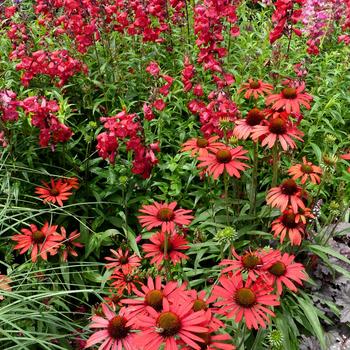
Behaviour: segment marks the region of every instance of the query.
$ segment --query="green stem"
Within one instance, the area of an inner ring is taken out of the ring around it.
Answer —
[[[229,225],[229,202],[228,193],[229,181],[228,174],[225,169],[224,174],[224,196],[225,200],[226,214],[226,223],[228,227]]]
[[[238,345],[237,346],[237,350],[244,350],[245,348],[244,344],[245,338],[245,333],[246,327],[244,323],[242,326],[242,328],[241,333],[242,337]]]
[[[251,205],[250,210],[250,214],[256,215],[256,205],[257,187],[258,167],[258,143],[256,142],[254,146],[253,163],[252,181],[251,186],[250,199]]]
[[[168,253],[168,247],[169,239],[168,232],[164,232],[164,266],[167,280],[170,281],[171,279],[169,266]]]
[[[272,151],[273,155],[273,172],[272,183],[272,187],[276,187],[278,178],[279,162],[279,160],[278,147],[276,143],[273,147]]]

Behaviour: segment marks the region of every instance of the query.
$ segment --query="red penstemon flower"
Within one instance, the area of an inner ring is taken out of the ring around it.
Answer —
[[[156,227],[161,227],[161,232],[173,232],[175,229],[175,225],[181,226],[185,225],[189,225],[193,218],[190,214],[192,210],[179,209],[175,210],[176,205],[177,207],[177,202],[174,201],[168,204],[155,202],[150,205],[143,205],[139,212],[147,215],[141,215],[138,217],[140,224],[148,230],[150,230]]]
[[[189,249],[188,242],[185,238],[175,232],[172,233],[158,232],[153,235],[149,238],[152,243],[147,243],[142,245],[142,249],[146,252],[145,258],[151,258],[151,264],[155,264],[159,267],[163,264],[164,260],[169,260],[175,265],[183,259],[188,259],[188,256],[180,251]],[[165,243],[167,239],[167,251],[165,256]]]
[[[288,174],[291,175],[293,180],[297,180],[295,179],[301,178],[301,183],[304,184],[309,179],[312,183],[317,184],[319,184],[321,180],[320,181],[320,176],[322,173],[322,169],[319,167],[314,165],[306,160],[306,157],[303,157],[303,163],[301,164],[292,165],[288,171]]]
[[[70,255],[75,257],[79,256],[75,249],[76,248],[83,248],[84,246],[81,242],[76,242],[74,241],[80,237],[80,233],[76,230],[75,230],[69,234],[68,238],[67,239],[66,229],[63,227],[61,227],[60,230],[61,235],[63,239],[63,241],[61,247],[62,250],[61,255],[62,261],[66,262],[68,259],[68,255]]]
[[[128,248],[125,252],[120,248],[116,251],[110,248],[110,252],[116,257],[106,257],[104,258],[108,261],[112,261],[110,263],[106,264],[106,268],[111,269],[109,268],[114,268],[115,272],[121,270],[122,270],[123,274],[127,274],[131,272],[140,265],[141,260],[136,254],[132,254],[130,257]]]
[[[235,322],[240,322],[244,316],[246,325],[249,329],[254,328],[258,330],[259,326],[266,328],[266,322],[270,322],[268,315],[275,316],[275,314],[265,306],[277,306],[280,304],[276,295],[270,294],[273,288],[270,288],[259,279],[253,285],[249,282],[243,282],[242,275],[229,276],[221,276],[219,279],[219,285],[214,286],[212,295],[219,299],[214,305],[220,307],[217,312],[224,315],[229,318],[235,317]]]
[[[244,98],[249,99],[253,95],[254,99],[258,99],[259,96],[262,96],[271,94],[273,87],[271,84],[265,83],[261,80],[259,80],[249,79],[247,83],[243,83],[241,87],[238,91],[238,93],[240,93],[245,90]]]
[[[238,178],[241,176],[239,171],[241,171],[250,166],[244,163],[239,161],[238,159],[250,159],[244,155],[248,152],[240,146],[235,148],[223,147],[220,149],[216,150],[215,154],[209,154],[205,157],[198,157],[198,160],[202,162],[198,164],[198,167],[206,167],[206,173],[213,176],[214,179],[216,179],[222,174],[226,171],[230,176],[234,176]]]
[[[133,315],[139,315],[142,313],[148,314],[147,309],[149,307],[151,307],[158,312],[161,312],[163,307],[163,299],[167,299],[170,304],[184,297],[182,295],[186,287],[185,283],[179,286],[177,282],[172,281],[167,283],[164,285],[162,284],[161,277],[157,276],[154,281],[150,276],[148,279],[146,284],[141,284],[139,289],[134,289],[133,292],[140,298],[134,299],[123,299],[120,301],[124,304],[128,305],[128,311]]]
[[[248,138],[254,130],[254,126],[258,125],[262,124],[261,123],[265,118],[264,112],[260,110],[257,108],[253,108],[247,113],[246,118],[235,121],[235,125],[236,125],[234,129],[233,134],[235,136],[239,139],[243,139],[244,140]]]
[[[100,329],[90,336],[86,343],[85,348],[91,347],[98,343],[102,343],[99,349],[104,350],[112,350],[124,348],[128,350],[136,350],[135,343],[136,336],[135,319],[129,316],[125,308],[121,309],[118,314],[110,310],[108,306],[102,303],[102,309],[104,317],[98,316],[96,315],[92,316],[92,322],[89,327],[93,329]]]
[[[268,193],[266,198],[267,204],[278,208],[283,212],[290,205],[292,208],[294,213],[298,213],[299,209],[300,208],[304,210],[305,206],[302,199],[302,189],[297,185],[293,179],[287,179],[282,182],[282,184],[277,187],[271,188]]]
[[[163,299],[163,311],[159,313],[151,307],[147,307],[148,315],[140,315],[138,318],[138,324],[141,328],[141,332],[139,335],[139,341],[140,347],[144,350],[151,350],[160,349],[163,344],[164,346],[164,350],[173,350],[178,349],[178,345],[183,341],[194,349],[201,350],[201,346],[196,342],[203,343],[205,342],[196,334],[208,332],[208,328],[202,326],[206,323],[205,311],[191,312],[192,304],[177,304],[169,305],[166,299]]]
[[[272,109],[279,110],[284,109],[288,113],[300,113],[300,105],[304,105],[308,109],[310,109],[310,105],[309,102],[313,99],[311,95],[303,92],[305,88],[305,84],[303,83],[296,87],[286,87],[278,94],[269,95],[266,99],[266,105],[272,105]]]
[[[286,209],[288,210],[283,211],[282,215],[276,219],[272,223],[272,229],[275,238],[279,236],[281,244],[284,240],[287,234],[292,245],[300,245],[304,236],[305,230],[305,225],[302,221],[296,220],[297,214],[295,214],[291,208]]]
[[[295,127],[289,118],[288,114],[284,112],[280,113],[276,113],[271,117],[267,120],[264,121],[265,125],[258,125],[254,126],[251,135],[252,139],[256,141],[262,137],[262,146],[267,146],[271,149],[278,141],[281,145],[283,149],[287,151],[288,147],[296,148],[296,144],[294,139],[301,141],[303,141],[301,137],[304,135],[300,130]]]
[[[290,291],[296,292],[297,288],[294,283],[302,285],[302,281],[304,281],[308,279],[304,266],[300,263],[294,262],[294,255],[290,255],[286,253],[282,255],[280,251],[278,257],[271,260],[262,267],[266,272],[266,278],[269,284],[277,286],[277,294],[281,296],[283,288],[282,285],[283,283]]]
[[[62,179],[58,179],[56,183],[52,178],[50,184],[47,183],[43,181],[40,181],[43,183],[44,187],[36,187],[35,189],[35,193],[40,195],[38,197],[44,199],[44,203],[49,202],[55,203],[57,202],[59,206],[63,206],[63,201],[67,200],[73,192],[70,192],[72,188],[68,183],[65,183]]]
[[[266,257],[269,251],[260,250],[254,251],[245,251],[242,255],[238,255],[234,248],[232,250],[232,254],[235,259],[225,259],[220,262],[218,266],[227,266],[220,272],[223,274],[229,272],[233,272],[233,276],[239,275],[247,271],[247,281],[256,281],[258,277],[262,274],[261,268],[263,264],[267,262]],[[271,256],[268,258],[271,259]]]
[[[203,137],[193,138],[185,142],[182,146],[182,147],[181,151],[184,152],[191,151],[191,155],[192,157],[196,155],[200,157],[204,157],[208,156],[209,152],[209,151],[214,152],[218,149],[222,148],[223,144],[219,142],[215,142],[219,139],[219,136],[212,136],[214,137],[206,138]]]
[[[39,255],[43,260],[47,260],[47,252],[51,255],[55,255],[57,253],[57,249],[60,247],[63,237],[56,232],[58,226],[56,225],[49,226],[47,221],[40,230],[39,230],[35,224],[31,224],[29,229],[25,228],[21,229],[22,234],[18,234],[11,237],[12,240],[18,242],[14,249],[20,249],[20,254],[24,253],[31,249],[31,258],[32,262],[36,262]]]

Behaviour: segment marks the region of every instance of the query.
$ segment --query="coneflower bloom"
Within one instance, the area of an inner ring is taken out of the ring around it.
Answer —
[[[61,225],[60,231],[62,238],[63,236],[63,241],[61,247],[62,250],[61,255],[62,261],[66,262],[68,259],[68,255],[69,255],[77,258],[78,254],[75,249],[76,248],[82,248],[85,246],[81,243],[75,241],[80,237],[80,233],[76,230],[75,230],[69,234],[68,239],[67,236],[66,229],[62,226]]]
[[[303,83],[296,87],[286,87],[278,94],[274,94],[267,96],[265,101],[268,106],[272,104],[272,108],[276,110],[284,109],[288,113],[300,113],[300,105],[304,105],[308,109],[310,109],[310,105],[309,102],[313,100],[312,96],[308,94],[303,92],[305,88],[305,84]]]
[[[247,271],[247,280],[256,281],[261,274],[262,273],[261,268],[264,263],[267,263],[266,256],[270,251],[257,250],[257,251],[249,251],[244,252],[240,257],[233,248],[232,253],[235,259],[225,259],[220,262],[218,266],[227,266],[220,272],[222,273],[233,272],[233,276],[239,275]]]
[[[262,111],[257,108],[253,108],[247,113],[246,118],[235,121],[235,125],[236,125],[233,132],[233,135],[239,139],[241,139],[246,140],[251,134],[254,129],[254,126],[259,125],[265,118],[263,111]]]
[[[295,284],[302,285],[302,282],[308,279],[304,266],[300,263],[294,262],[294,255],[289,255],[285,252],[284,254],[273,260],[266,264],[263,268],[267,273],[266,277],[270,285],[277,285],[277,294],[281,296],[283,288],[282,285],[283,283],[290,291],[296,292],[297,288]]]
[[[298,213],[299,209],[300,208],[304,210],[305,206],[301,197],[302,193],[302,189],[296,183],[293,179],[287,179],[282,182],[282,184],[277,187],[271,188],[268,192],[266,200],[268,205],[273,206],[271,207],[276,207],[281,210],[281,212],[285,211],[289,204],[292,208],[294,213]]]
[[[163,264],[164,260],[169,260],[175,265],[183,259],[188,259],[188,256],[180,251],[189,249],[188,242],[185,238],[175,232],[169,233],[162,232],[158,232],[154,234],[148,239],[153,243],[147,243],[142,245],[142,250],[146,253],[145,258],[151,258],[151,264],[155,264],[159,267]],[[165,242],[167,242],[167,250],[165,256]]]
[[[304,184],[309,178],[311,182],[315,184],[319,184],[321,180],[320,181],[320,176],[322,173],[322,169],[319,167],[314,165],[306,160],[306,157],[303,157],[303,163],[301,164],[292,165],[288,171],[288,174],[291,175],[293,180],[297,180],[295,179],[301,178],[301,183]]]
[[[216,179],[222,174],[226,171],[230,176],[234,176],[238,178],[241,176],[239,171],[242,171],[249,167],[248,165],[244,163],[239,161],[238,159],[250,159],[244,155],[248,152],[240,146],[235,148],[224,147],[220,149],[216,150],[215,154],[210,154],[206,157],[198,157],[198,160],[202,162],[198,164],[198,167],[206,167],[206,173],[213,176],[214,179]]]
[[[156,227],[161,227],[161,232],[173,232],[175,229],[175,225],[181,226],[190,224],[193,218],[191,214],[192,210],[179,209],[175,210],[176,205],[177,207],[177,202],[174,201],[168,204],[155,202],[150,205],[143,205],[139,212],[147,215],[140,215],[138,218],[142,227],[145,227],[148,231]]]
[[[268,315],[275,316],[275,314],[268,308],[265,306],[276,306],[280,304],[277,300],[277,296],[269,293],[273,290],[259,280],[252,285],[250,282],[243,282],[242,275],[230,276],[220,276],[219,281],[220,285],[215,285],[213,289],[213,295],[220,300],[213,305],[221,308],[217,312],[224,315],[228,318],[234,317],[235,322],[240,322],[244,315],[245,323],[249,329],[254,328],[258,330],[259,326],[266,328],[266,322],[270,322]]]
[[[284,151],[288,150],[288,147],[296,148],[296,144],[294,139],[301,141],[303,141],[301,137],[304,135],[300,130],[295,127],[286,114],[280,113],[279,116],[275,116],[268,119],[270,120],[265,120],[265,125],[258,125],[254,126],[251,135],[252,139],[256,141],[262,137],[262,146],[267,146],[271,148],[279,141]]]
[[[44,199],[44,203],[49,202],[56,203],[56,201],[59,206],[63,206],[63,202],[69,198],[72,193],[71,191],[72,187],[67,183],[60,178],[56,183],[52,178],[50,184],[43,181],[41,181],[45,187],[35,187],[35,193],[40,195],[38,197]]]
[[[260,96],[264,97],[265,93],[267,95],[271,94],[273,87],[271,84],[265,83],[261,80],[259,80],[249,79],[247,83],[243,83],[238,91],[239,94],[243,91],[245,92],[244,96],[247,100],[248,99],[252,96],[256,99]]]
[[[117,305],[118,306],[122,307],[123,305],[121,302],[121,301],[123,297],[122,291],[121,293],[119,289],[113,288],[115,289],[109,289],[108,294],[108,296],[104,297],[104,299],[107,305],[108,305],[113,309],[115,309]]]
[[[186,152],[191,151],[191,155],[192,157],[196,155],[201,156],[199,157],[207,156],[209,151],[214,152],[218,149],[223,147],[223,144],[220,142],[216,142],[219,138],[219,136],[212,136],[214,137],[206,138],[203,137],[193,138],[187,141],[182,145],[182,149],[181,150],[182,152]]]
[[[174,304],[170,306],[166,299],[163,299],[163,311],[159,313],[151,307],[147,307],[148,315],[143,314],[138,317],[138,324],[142,330],[139,336],[139,340],[140,348],[144,350],[151,350],[160,349],[163,344],[164,346],[164,350],[177,350],[180,342],[184,342],[196,350],[201,350],[201,345],[197,344],[205,342],[196,334],[208,332],[208,328],[202,326],[206,322],[205,311],[191,312],[192,304]]]
[[[121,302],[128,305],[128,309],[131,315],[139,315],[142,313],[147,313],[147,307],[151,307],[158,312],[161,312],[163,307],[163,299],[167,299],[171,303],[177,301],[185,296],[184,292],[186,287],[185,283],[179,286],[177,282],[172,281],[167,283],[164,285],[162,284],[161,277],[157,276],[154,282],[151,277],[148,277],[147,284],[141,284],[140,289],[134,289],[133,292],[140,298],[134,299],[122,299]]]
[[[300,221],[296,221],[297,214],[294,213],[292,209],[288,209],[284,211],[283,210],[283,214],[272,222],[272,229],[275,238],[280,236],[280,242],[281,244],[284,240],[287,234],[292,245],[300,245],[304,236],[305,230],[305,224]]]
[[[120,248],[116,251],[110,248],[110,252],[116,257],[106,257],[104,258],[108,261],[112,261],[110,263],[106,264],[106,268],[109,269],[114,268],[115,272],[121,270],[122,270],[123,274],[127,274],[131,272],[141,264],[141,260],[136,254],[132,254],[130,257],[128,248],[125,252]]]
[[[121,293],[122,293],[126,290],[129,295],[136,287],[136,286],[140,284],[140,280],[138,276],[136,274],[134,270],[133,273],[124,274],[122,271],[116,271],[108,278],[113,281],[111,284],[117,290]]]
[[[93,346],[98,343],[101,343],[99,350],[120,350],[123,348],[127,350],[136,350],[135,341],[136,337],[137,337],[135,325],[135,319],[129,316],[125,308],[121,309],[118,314],[109,309],[108,305],[102,304],[102,309],[104,317],[98,316],[96,315],[92,316],[92,323],[88,326],[93,329],[100,329],[91,335],[87,341],[85,347],[86,348]]]
[[[25,228],[21,229],[22,234],[18,234],[11,237],[12,240],[17,242],[17,245],[13,248],[20,250],[19,254],[23,254],[31,249],[31,258],[32,262],[36,262],[39,255],[43,260],[47,260],[47,252],[51,255],[55,255],[57,253],[57,249],[60,247],[63,237],[56,232],[58,226],[56,225],[49,226],[47,221],[40,230],[39,230],[35,224],[31,224],[29,229]]]

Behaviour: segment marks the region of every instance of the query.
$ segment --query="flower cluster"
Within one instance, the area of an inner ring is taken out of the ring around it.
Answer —
[[[108,131],[101,132],[97,137],[97,149],[100,155],[103,159],[107,159],[114,165],[119,145],[119,141],[128,139],[126,146],[127,151],[134,151],[134,158],[132,171],[134,174],[138,174],[145,178],[149,177],[153,167],[158,161],[155,155],[154,151],[159,151],[159,147],[157,143],[152,144],[148,147],[143,144],[143,129],[138,117],[136,114],[127,114],[125,110],[112,117],[102,117],[101,120],[104,124],[104,128]]]
[[[49,76],[56,84],[56,85],[60,87],[64,85],[70,77],[80,72],[87,73],[87,66],[78,60],[71,57],[67,50],[57,50],[52,52],[48,52],[43,50],[33,52],[31,55],[21,57],[21,62],[16,67],[17,70],[23,70],[24,72],[21,78],[22,84],[27,87],[32,79],[36,76],[41,74]]]
[[[16,109],[19,105],[19,101],[16,100],[17,95],[11,90],[1,90],[0,93],[0,112],[2,113],[1,118],[3,122],[9,122],[7,121],[13,122],[18,120],[18,113]]]
[[[54,114],[59,111],[59,106],[55,100],[46,100],[45,97],[32,96],[23,100],[20,105],[29,117],[32,125],[40,130],[39,137],[39,143],[41,147],[47,147],[49,144],[54,151],[55,144],[67,142],[72,137],[73,133],[69,127],[59,121],[58,117]]]
[[[302,10],[295,8],[295,5],[302,5],[302,0],[277,0],[274,4],[275,10],[272,16],[272,21],[274,25],[273,29],[270,33],[269,39],[271,44],[273,43],[284,35],[286,35],[291,38],[293,31],[296,35],[301,36],[301,30],[294,27],[296,23],[297,24],[300,19],[301,14]]]

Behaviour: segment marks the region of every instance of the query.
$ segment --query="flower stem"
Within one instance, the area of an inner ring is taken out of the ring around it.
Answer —
[[[169,239],[168,232],[164,232],[164,264],[165,272],[167,280],[171,280],[169,264],[168,253],[168,247]]]
[[[224,196],[225,200],[226,214],[226,224],[229,225],[229,201],[228,194],[229,180],[227,171],[225,169],[224,174]]]
[[[273,147],[272,151],[273,155],[273,172],[272,183],[272,187],[276,187],[278,178],[279,162],[279,160],[278,147],[276,143]]]
[[[258,143],[256,142],[254,146],[253,163],[252,181],[251,185],[250,194],[250,200],[251,204],[250,209],[250,214],[256,215],[256,204],[257,186],[258,166]]]

